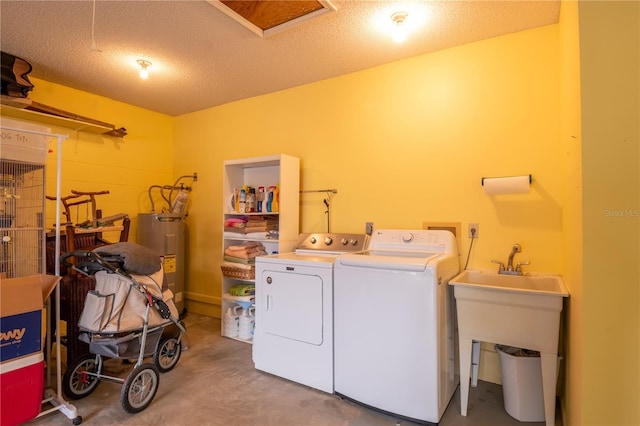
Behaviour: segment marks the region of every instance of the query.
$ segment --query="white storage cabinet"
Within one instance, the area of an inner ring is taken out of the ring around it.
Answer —
[[[299,235],[300,160],[295,157],[283,154],[276,155],[224,161],[223,194],[222,253],[229,246],[242,244],[245,242],[256,241],[263,244],[267,254],[292,252]],[[234,193],[236,188],[241,188],[246,185],[253,188],[274,186],[278,186],[278,212],[266,212],[266,199],[263,203],[263,212],[244,213],[235,211]],[[225,231],[224,223],[230,218],[244,216],[264,216],[277,223],[278,234],[270,236],[265,232],[264,236],[248,238],[242,235],[232,235]],[[238,301],[247,302],[255,300],[253,296],[231,296],[228,289],[237,284],[255,283],[255,265],[252,273],[249,277],[239,278],[226,273],[223,268],[221,305],[222,323],[222,334],[225,335],[225,314],[229,309],[238,306]],[[225,336],[238,340],[250,343],[252,339],[242,339],[238,337]]]

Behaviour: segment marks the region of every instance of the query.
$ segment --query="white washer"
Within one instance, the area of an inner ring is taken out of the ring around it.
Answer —
[[[455,306],[447,281],[459,272],[457,244],[454,235],[448,231],[407,230],[380,230],[373,233],[368,250],[339,256],[334,267],[334,322],[335,394],[396,416],[420,422],[439,423],[459,381],[459,375],[456,369]]]
[[[339,254],[364,250],[369,236],[362,234],[328,234],[301,234],[295,252],[256,258],[255,330],[253,342],[253,359],[255,368],[329,393],[333,393],[333,269],[335,260]]]

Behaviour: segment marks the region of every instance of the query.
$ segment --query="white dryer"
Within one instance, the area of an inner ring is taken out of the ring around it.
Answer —
[[[335,259],[342,253],[365,250],[369,237],[364,234],[328,234],[301,234],[294,252],[256,258],[255,328],[253,342],[253,359],[255,368],[329,393],[333,393],[333,272]]]
[[[380,230],[374,232],[368,250],[339,256],[334,267],[334,313],[335,393],[365,405],[412,421],[438,423],[448,404],[459,381],[456,365],[455,311],[448,281],[459,272],[458,251],[454,235],[448,231],[407,230]]]

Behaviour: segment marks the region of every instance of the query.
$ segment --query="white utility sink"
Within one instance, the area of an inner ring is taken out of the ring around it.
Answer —
[[[555,391],[557,368],[557,353],[561,311],[563,307],[563,298],[569,296],[567,289],[561,276],[548,274],[507,275],[494,272],[465,270],[448,282],[454,287],[458,322],[460,351],[461,397],[461,414],[466,417],[471,367],[472,343],[483,341],[540,351],[541,357],[545,411],[546,426],[553,426],[555,422]]]
[[[492,288],[498,291],[503,290],[510,293],[530,293],[556,295],[565,297],[568,296],[568,292],[560,275],[533,274],[515,275],[509,275],[483,271],[475,271],[465,270],[450,281],[451,285],[459,285],[473,287],[485,287]]]

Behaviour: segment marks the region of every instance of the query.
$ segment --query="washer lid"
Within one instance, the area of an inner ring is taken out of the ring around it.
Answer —
[[[430,262],[445,255],[441,253],[398,251],[372,250],[368,250],[362,252],[346,254],[339,257],[336,264],[344,266],[393,270],[421,272],[425,271]]]

